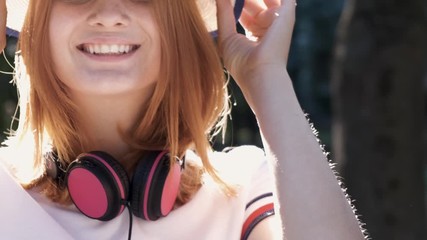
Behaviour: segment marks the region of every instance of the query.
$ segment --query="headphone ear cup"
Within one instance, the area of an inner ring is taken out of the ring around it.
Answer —
[[[156,151],[150,153],[138,163],[132,182],[132,190],[131,203],[133,214],[138,217],[148,220],[154,221],[169,214],[173,207],[178,194],[181,174],[179,164],[174,164],[170,168],[170,163],[169,156],[166,151]]]
[[[65,177],[66,184],[71,198],[78,209],[85,215],[91,218],[103,221],[107,221],[112,219],[121,213],[124,209],[129,190],[129,179],[123,167],[110,155],[104,152],[96,151],[82,154],[74,161],[70,164]]]

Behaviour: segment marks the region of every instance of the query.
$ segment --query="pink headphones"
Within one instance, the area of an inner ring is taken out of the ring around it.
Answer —
[[[91,218],[103,221],[107,221],[112,219],[122,213],[126,206],[130,205],[133,214],[138,217],[152,221],[156,220],[169,214],[173,207],[178,194],[182,168],[184,164],[182,160],[170,167],[169,154],[165,151],[157,151],[149,152],[144,158],[140,160],[136,168],[132,180],[130,180],[126,172],[120,163],[107,153],[99,151],[95,151],[87,153],[80,154],[65,170],[61,165],[55,153],[46,154],[47,174],[58,181],[61,185],[65,184],[67,187],[72,200],[76,207],[85,215]]]

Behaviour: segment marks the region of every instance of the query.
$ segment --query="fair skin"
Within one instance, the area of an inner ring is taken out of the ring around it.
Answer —
[[[261,39],[256,44],[238,35],[234,27],[229,24],[232,20],[232,9],[228,0],[216,0],[220,10],[219,19],[220,49],[227,68],[235,78],[257,118],[263,137],[264,147],[268,149],[268,153],[276,162],[276,167],[281,217],[284,228],[284,237],[289,240],[295,239],[300,240],[318,239],[339,240],[364,239],[357,220],[338,183],[311,129],[299,104],[286,68],[295,17],[295,0],[246,0],[245,9],[241,19],[242,24]],[[276,224],[274,219],[268,219],[253,232],[252,239],[265,239],[263,234],[269,234],[268,229]]]
[[[5,48],[6,44],[6,23],[7,15],[6,4],[6,0],[0,0],[0,53]]]
[[[142,105],[148,100],[153,90],[160,67],[160,51],[159,34],[147,3],[128,1],[106,0],[104,1],[82,1],[78,2],[54,1],[50,24],[50,37],[53,61],[55,62],[55,70],[61,80],[69,89],[70,96],[79,108],[80,119],[89,139],[88,149],[109,149],[109,152],[119,160],[130,148],[122,141],[118,131],[114,126],[118,126],[126,130],[134,123]]]
[[[265,147],[276,160],[279,198],[281,208],[277,215],[266,219],[256,226],[249,239],[281,239],[281,223],[285,229],[285,238],[290,240],[319,239],[363,239],[358,223],[307,122],[295,95],[286,67],[295,14],[295,0],[247,0],[241,21],[244,26],[260,38],[259,42],[251,42],[236,32],[233,22],[232,7],[229,0],[217,0],[219,11],[219,49],[226,66],[238,83],[257,118],[263,135]],[[82,121],[87,128],[87,135],[93,137],[90,148],[103,150],[108,149],[118,160],[129,148],[111,127],[118,124],[124,129],[130,128],[136,117],[135,113],[150,96],[160,68],[158,37],[155,23],[144,2],[115,0],[94,0],[75,4],[55,0],[50,27],[53,58],[58,75],[70,91],[70,95],[79,107]],[[95,55],[82,51],[89,46],[104,44],[111,45],[124,44],[131,45],[131,53]]]
[[[160,65],[158,40],[159,36],[155,24],[147,6],[141,3],[135,4],[130,1],[109,0],[105,1],[89,1],[83,4],[72,4],[60,1],[55,1],[52,10],[50,27],[52,50],[52,56],[55,63],[55,70],[63,83],[69,87],[69,91],[74,102],[79,106],[80,120],[85,124],[87,136],[96,136],[91,139],[89,149],[106,149],[119,161],[124,154],[129,151],[128,147],[121,139],[118,132],[110,128],[119,124],[125,129],[131,126],[141,105],[149,98]],[[92,54],[82,50],[82,45],[87,47],[91,45],[114,45],[124,43],[136,44],[140,47],[131,54]],[[280,239],[280,217],[272,217],[257,226],[251,235],[251,239],[259,239],[258,233],[265,239]],[[148,39],[144,41],[137,41],[133,39]],[[137,69],[133,66],[147,66]]]

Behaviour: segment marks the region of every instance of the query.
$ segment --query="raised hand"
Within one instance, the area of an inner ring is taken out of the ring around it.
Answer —
[[[238,84],[251,108],[255,114],[261,131],[264,148],[268,156],[275,165],[279,200],[280,204],[280,213],[285,239],[299,239],[360,240],[364,238],[357,220],[349,203],[339,185],[337,180],[308,123],[299,103],[286,68],[295,18],[295,0],[247,0],[240,21],[245,28],[255,37],[255,41],[250,41],[244,36],[236,33],[233,15],[233,10],[229,0],[217,0],[219,29],[219,50],[226,67]],[[264,237],[271,232],[265,225],[273,226],[278,224],[266,219],[263,227],[256,228],[252,234],[253,239],[281,239],[272,237]]]
[[[295,0],[246,0],[240,22],[249,33],[251,40],[244,36],[236,33],[234,23],[233,9],[229,0],[217,0],[218,10],[219,38],[219,43],[220,53],[223,59],[225,65],[244,92],[251,84],[254,74],[265,71],[269,71],[269,68],[274,67],[286,68],[294,24],[295,18]]]

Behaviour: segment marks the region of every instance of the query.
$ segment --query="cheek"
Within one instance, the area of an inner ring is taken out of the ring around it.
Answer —
[[[61,80],[61,81],[66,80],[66,76],[70,76],[73,71],[73,64],[72,58],[70,52],[70,40],[72,35],[73,25],[72,27],[73,22],[68,15],[63,14],[59,11],[54,8],[50,19],[49,28],[49,34],[48,32],[49,39],[50,57],[52,60],[53,65],[52,68],[54,72]]]
[[[152,70],[158,73],[158,75],[161,71],[162,57],[161,58],[162,52],[160,45],[161,44],[155,44],[157,45],[153,46],[153,51],[151,59],[151,66]]]
[[[55,27],[52,26],[50,29],[50,37],[49,41],[50,53],[50,57],[52,60],[52,66],[51,66],[55,74],[61,79],[63,79],[64,75],[66,76],[71,66],[71,62],[70,58],[67,54],[67,51],[65,51],[66,44],[65,37],[61,34],[63,34],[63,32],[57,31],[57,33],[55,33]]]
[[[63,37],[61,36],[62,32],[59,32],[55,33],[55,28],[52,28],[51,26],[49,36],[50,36],[49,41],[50,52],[51,56],[50,56],[53,60],[53,62],[59,62],[60,64],[61,55],[66,51],[63,51],[64,47],[64,45],[63,47],[64,42],[62,39]],[[62,52],[61,50],[62,48]]]
[[[55,53],[55,56],[61,59],[61,55],[64,54],[72,35],[73,30],[77,27],[79,20],[78,16],[75,10],[71,9],[71,10],[64,7],[65,6],[58,5],[54,3],[52,7],[51,14],[49,22],[49,36],[50,46],[52,50],[52,53]]]
[[[64,51],[66,46],[67,41],[65,40],[68,38],[67,29],[55,15],[51,15],[51,20],[49,26],[49,34],[48,32],[49,40],[49,44],[51,56],[50,56],[53,60],[54,61],[52,62],[60,64],[66,59],[65,52],[67,51]],[[55,63],[54,67],[55,71],[57,71],[58,67]]]
[[[141,63],[141,64],[145,65],[146,70],[143,72],[141,72],[141,77],[142,77],[148,73],[151,77],[150,76],[151,81],[157,81],[161,75],[165,76],[162,73],[162,67],[161,50],[159,45],[155,45],[157,46],[153,46],[152,56],[151,57],[148,64],[146,63]],[[143,60],[141,61],[145,61],[147,60]]]
[[[151,35],[151,45],[150,47],[152,51],[151,52],[151,66],[152,70],[156,72],[157,76],[161,73],[162,69],[161,70],[162,60],[162,51],[163,51],[160,40],[160,36],[158,30],[159,29],[154,29]]]

